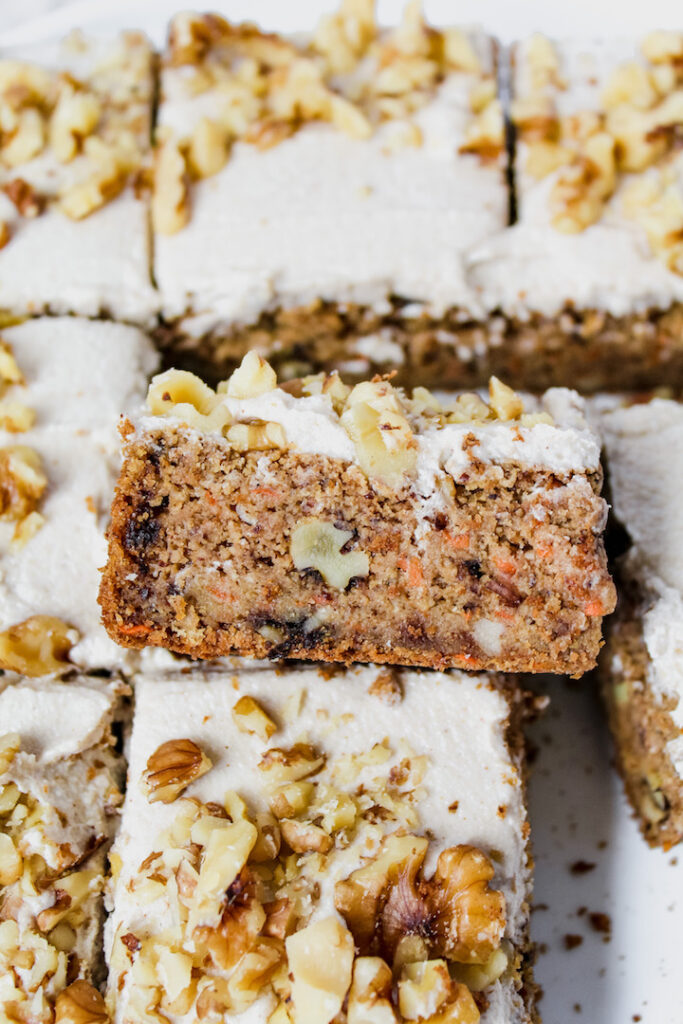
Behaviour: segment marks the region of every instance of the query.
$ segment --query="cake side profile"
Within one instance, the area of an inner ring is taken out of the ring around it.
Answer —
[[[614,410],[601,416],[599,426],[604,436],[612,499],[616,517],[628,533],[633,546],[619,562],[620,595],[618,611],[609,628],[606,646],[600,658],[600,677],[617,750],[617,758],[629,796],[639,816],[644,834],[650,843],[669,847],[683,838],[683,674],[681,669],[683,650],[683,568],[681,540],[683,536],[683,516],[680,509],[681,441],[683,434],[683,408],[676,402],[658,399],[649,403]]]
[[[473,255],[469,273],[486,308],[498,309],[505,319],[501,345],[491,352],[491,371],[521,387],[540,389],[569,381],[582,391],[639,389],[683,385],[683,251],[680,240],[683,221],[683,163],[677,142],[683,106],[683,33],[655,31],[641,40],[620,38],[551,40],[537,34],[516,45],[513,52],[511,117],[516,130],[514,176],[517,223],[494,239],[484,242]]]
[[[105,945],[110,974],[106,1000],[113,1022],[138,1022],[154,1012],[180,1021],[246,1014],[250,1021],[429,1020],[515,1024],[535,1020],[528,934],[530,868],[519,728],[523,705],[489,678],[456,673],[447,676],[364,667],[335,674],[335,687],[326,686],[315,669],[255,669],[139,677],[130,751],[129,787],[112,860],[114,880]]]
[[[141,325],[153,322],[158,302],[152,284],[147,201],[143,194],[143,170],[149,161],[153,94],[153,56],[150,44],[140,32],[125,32],[109,38],[87,37],[77,31],[65,39],[0,51],[0,109],[2,116],[0,153],[0,308],[5,315],[74,314],[94,317],[104,315]]]
[[[22,681],[0,690],[0,722],[13,730],[0,736],[0,1013],[4,1020],[37,1024],[80,1019],[78,1013],[93,1012],[87,1019],[104,1019],[104,1002],[97,988],[103,976],[101,933],[104,914],[103,893],[106,855],[121,801],[122,766],[112,746],[111,725],[123,689],[121,685],[78,676],[67,683]]]
[[[336,367],[351,380],[397,369],[402,383],[459,383],[488,376],[478,368],[488,327],[464,272],[467,249],[504,228],[508,215],[503,118],[496,82],[496,44],[480,30],[429,27],[416,4],[408,4],[402,23],[383,30],[376,22],[373,0],[348,0],[307,37],[281,37],[210,15],[184,14],[173,19],[162,60],[154,193],[155,273],[168,329],[159,336],[174,358],[201,358],[222,375],[232,370],[250,348],[269,358],[284,378]]]
[[[75,665],[89,669],[115,669],[131,659],[109,639],[101,625],[96,599],[100,568],[106,557],[104,534],[119,464],[116,424],[120,413],[137,409],[158,359],[148,339],[134,327],[69,318],[47,318],[4,329],[0,343],[0,668],[28,676],[68,671]]]
[[[278,389],[273,369],[252,352],[216,393],[190,374],[172,370],[154,379],[148,397],[149,414],[124,427],[125,457],[112,511],[108,559],[100,593],[104,625],[118,643],[135,647],[151,644],[206,659],[231,653],[347,662],[364,661],[520,671],[565,671],[577,676],[593,665],[600,643],[600,622],[615,604],[601,539],[605,516],[597,440],[583,420],[581,400],[571,391],[552,392],[526,414],[520,397],[493,379],[488,404],[475,394],[462,396],[447,408],[422,388],[410,398],[383,379],[347,387],[337,375],[312,377]]]

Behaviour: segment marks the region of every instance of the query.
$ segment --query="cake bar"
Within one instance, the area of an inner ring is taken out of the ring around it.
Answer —
[[[442,675],[364,667],[341,671],[328,683],[315,668],[280,670],[256,666],[232,674],[214,671],[138,677],[130,752],[129,785],[112,860],[115,882],[105,941],[109,973],[107,1003],[113,1022],[131,1024],[151,1019],[230,1020],[246,1011],[251,1022],[402,1021],[520,1024],[534,1020],[528,934],[530,863],[523,785],[522,698],[492,678],[461,673]]]
[[[376,24],[373,0],[347,0],[308,37],[285,38],[209,15],[183,14],[173,19],[162,62],[154,195],[155,271],[166,326],[160,340],[192,365],[199,359],[224,375],[236,366],[249,348],[269,358],[285,378],[335,368],[356,379],[395,369],[402,383],[477,384],[488,377],[476,369],[487,332],[480,305],[464,273],[468,249],[502,229],[508,220],[503,117],[496,85],[497,53],[495,42],[479,30],[437,29],[424,23],[418,4],[409,2],[401,25],[384,31]]]
[[[502,344],[491,353],[492,371],[519,386],[538,389],[570,381],[582,391],[683,386],[683,155],[678,144],[683,112],[683,33],[656,32],[640,40],[565,40],[554,42],[537,34],[514,47],[512,119],[516,127],[515,190],[517,224],[494,239],[483,242],[472,256],[469,272],[486,308],[499,309],[505,318]]]
[[[631,545],[618,566],[621,583],[618,613],[612,622],[600,664],[601,681],[617,750],[617,758],[630,798],[640,818],[643,831],[649,843],[668,846],[683,839],[683,513],[680,500],[680,482],[683,477],[683,407],[674,401],[657,399],[648,403],[614,410],[601,416],[601,427],[605,440],[611,493],[615,514],[629,536]]]
[[[147,414],[123,426],[125,456],[112,510],[108,559],[100,593],[104,623],[111,637],[124,646],[154,645],[205,659],[229,654],[515,671],[563,671],[577,676],[593,665],[600,643],[602,617],[614,608],[614,594],[601,539],[606,507],[600,496],[599,445],[583,419],[581,399],[570,390],[551,391],[527,413],[519,396],[492,378],[488,404],[476,394],[463,395],[445,407],[426,389],[415,389],[411,398],[382,378],[348,387],[337,374],[313,376],[279,388],[271,366],[252,352],[216,392],[187,371],[168,371],[151,382]]]
[[[151,280],[148,203],[143,194],[143,172],[149,161],[153,88],[152,51],[144,35],[130,31],[104,40],[75,32],[66,39],[0,52],[0,309],[7,317],[45,313],[105,316],[145,325],[154,319],[158,304]]]
[[[116,427],[119,414],[138,407],[158,359],[148,339],[134,327],[72,318],[33,319],[2,331],[0,351],[0,668],[31,676],[70,670],[73,664],[93,670],[124,666],[127,654],[110,641],[100,623],[96,600],[101,566],[107,556],[104,534],[119,463]]]
[[[76,676],[67,683],[23,680],[0,691],[0,860],[0,1018],[14,1024],[51,1024],[56,1021],[104,1020],[104,1001],[96,987],[102,980],[104,966],[101,945],[105,859],[121,800],[121,766],[112,746],[111,727],[122,690],[122,684]]]

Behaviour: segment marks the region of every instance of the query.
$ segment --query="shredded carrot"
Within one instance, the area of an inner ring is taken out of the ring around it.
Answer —
[[[507,575],[514,575],[517,571],[517,566],[513,561],[500,558],[495,558],[494,563],[501,572]]]
[[[424,582],[424,577],[420,561],[417,557],[413,556],[409,558],[401,558],[397,560],[398,566],[406,572],[408,579],[409,586],[414,587],[421,586]]]
[[[545,543],[536,545],[535,550],[538,557],[544,560],[548,559],[552,557],[553,551],[553,545],[550,543]]]
[[[206,498],[209,505],[214,506],[217,504],[217,500],[213,494],[209,490],[206,493]]]
[[[494,613],[497,618],[504,621],[514,621],[514,614],[506,609],[498,608]]]
[[[234,600],[233,595],[229,592],[219,587],[216,586],[207,588],[210,594],[218,600],[226,602]]]
[[[604,614],[604,606],[601,600],[597,599],[592,600],[587,602],[584,608],[585,614],[589,616],[600,616]]]
[[[480,667],[482,663],[481,659],[469,654],[459,654],[454,657],[456,657],[456,661],[469,668],[475,669]]]
[[[464,550],[468,548],[470,541],[470,535],[468,532],[456,535],[451,534],[449,531],[444,531],[444,536],[447,542],[453,546],[456,550]]]
[[[280,496],[280,492],[270,487],[266,486],[258,486],[260,487],[253,488],[250,493],[254,495],[264,496],[269,497],[276,499]]]
[[[132,624],[130,625],[123,625],[119,627],[119,631],[125,635],[134,636],[139,636],[148,635],[151,631],[151,625],[145,624]]]

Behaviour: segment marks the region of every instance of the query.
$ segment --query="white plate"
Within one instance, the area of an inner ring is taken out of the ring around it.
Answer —
[[[547,716],[531,730],[540,748],[530,787],[530,810],[536,863],[535,910],[532,921],[533,937],[542,947],[535,975],[544,992],[540,1006],[545,1024],[631,1024],[683,1024],[683,987],[680,961],[683,920],[683,846],[679,855],[650,850],[642,840],[625,801],[619,781],[611,765],[609,739],[596,696],[589,680],[576,685],[555,679],[547,685],[553,702]],[[638,34],[656,27],[683,27],[683,8],[679,0],[653,0],[639,5],[608,0],[480,0],[469,8],[449,0],[426,0],[427,15],[443,23],[476,19],[506,42],[537,29],[554,34]],[[164,40],[167,18],[184,4],[165,0],[86,0],[65,4],[55,0],[25,0],[20,4],[0,0],[0,42],[5,45],[29,43],[79,27],[103,32],[128,27],[142,28],[159,44]],[[253,19],[272,29],[291,31],[311,27],[321,12],[336,5],[313,0],[221,0],[205,5],[234,19]],[[590,927],[589,913],[609,914],[613,934],[608,942]],[[379,0],[380,19],[394,21],[403,5],[395,0]],[[596,864],[592,871],[576,876],[569,868],[579,860]],[[581,935],[583,943],[569,952],[564,948],[565,935]]]

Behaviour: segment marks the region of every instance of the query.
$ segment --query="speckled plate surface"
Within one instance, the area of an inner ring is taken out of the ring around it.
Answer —
[[[534,688],[551,696],[551,708],[530,731],[538,750],[530,786],[530,810],[536,865],[535,904],[531,930],[540,950],[535,976],[543,990],[540,1007],[545,1024],[630,1024],[683,1024],[683,972],[680,961],[683,926],[683,847],[666,853],[646,847],[623,795],[621,784],[612,766],[610,743],[602,711],[590,679],[575,684],[556,679],[536,683]],[[681,27],[683,16],[679,0],[652,0],[642,5],[618,3],[614,0],[575,0],[571,4],[554,0],[478,0],[477,5],[461,5],[452,0],[425,0],[427,15],[442,22],[478,21],[505,42],[537,29],[552,34],[634,35],[659,27]],[[179,0],[76,0],[26,0],[21,4],[0,2],[0,45],[30,42],[79,27],[105,31],[130,27],[144,28],[158,44],[164,40],[167,17],[185,5]],[[293,30],[310,27],[321,13],[336,6],[335,0],[213,0],[202,6],[227,13],[234,19],[250,18],[272,29]],[[380,18],[394,21],[402,6],[401,0],[379,0]]]

